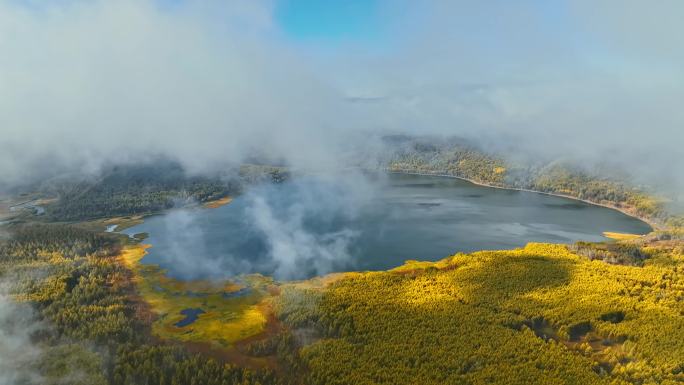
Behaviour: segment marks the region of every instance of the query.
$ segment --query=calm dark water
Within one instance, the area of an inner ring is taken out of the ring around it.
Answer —
[[[150,233],[146,243],[153,245],[143,262],[162,265],[173,277],[184,279],[222,277],[256,272],[284,279],[298,279],[335,271],[364,270],[381,270],[398,266],[408,259],[437,260],[460,251],[465,252],[487,249],[509,249],[523,246],[529,242],[571,243],[578,240],[603,241],[603,231],[645,234],[651,230],[647,224],[616,211],[563,198],[533,193],[480,187],[458,179],[409,175],[379,175],[358,183],[302,178],[281,184],[255,187],[225,206],[215,209],[183,209],[148,218],[142,224],[124,231],[130,235],[142,232]]]
[[[189,325],[195,322],[200,315],[206,313],[202,309],[196,308],[189,308],[181,311],[180,313],[186,317],[174,325],[177,327],[184,327]]]

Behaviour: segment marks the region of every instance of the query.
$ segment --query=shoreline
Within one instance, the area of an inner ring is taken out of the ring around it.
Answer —
[[[153,216],[162,215],[174,210],[193,208],[198,208],[213,209],[221,207],[232,202],[233,197],[225,197],[214,200],[204,202],[197,204],[170,208],[124,216],[102,217],[92,218],[78,221],[64,222],[77,225],[97,223],[97,224],[106,226],[104,232],[121,234],[125,230],[143,223],[145,219]],[[116,226],[113,231],[106,231],[112,226]]]
[[[625,208],[613,204],[596,202],[580,198],[570,195],[513,187],[499,186],[476,181],[471,179],[454,175],[440,173],[436,172],[432,173],[428,172],[419,172],[400,169],[386,169],[383,170],[388,173],[427,176],[443,177],[463,180],[478,186],[506,190],[526,192],[564,198],[614,210],[633,218],[637,219],[647,224],[651,227],[651,232],[662,230],[662,226],[650,218],[638,215]],[[643,236],[648,235],[648,233],[641,235]]]

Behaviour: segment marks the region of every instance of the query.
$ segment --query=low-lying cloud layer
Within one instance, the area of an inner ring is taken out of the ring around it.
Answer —
[[[356,218],[376,193],[376,187],[361,175],[345,175],[342,179],[337,176],[319,176],[292,181],[288,187],[289,193],[283,197],[283,191],[278,191],[268,187],[256,190],[247,195],[248,202],[246,212],[250,222],[266,243],[266,263],[273,272],[273,276],[279,279],[301,279],[316,275],[323,275],[343,267],[349,269],[354,267],[351,247],[360,232],[348,226],[338,227],[335,222],[347,223]]]
[[[381,42],[334,42],[311,45],[287,37],[273,16],[279,1],[172,1],[152,0],[25,2],[0,0],[0,178],[5,186],[25,180],[27,176],[51,175],[57,170],[96,171],[104,161],[133,161],[160,154],[180,159],[189,169],[201,171],[261,154],[283,159],[292,165],[327,167],[373,151],[373,136],[386,133],[458,135],[471,138],[490,148],[519,155],[569,158],[584,162],[615,162],[635,172],[682,187],[682,153],[684,112],[678,105],[684,97],[684,50],[681,45],[683,4],[674,0],[651,3],[636,1],[579,1],[566,4],[540,4],[534,1],[485,3],[460,1],[380,2],[378,21],[388,37]]]
[[[0,291],[0,384],[25,384],[29,385],[43,383],[42,379],[33,368],[43,351],[32,343],[31,337],[42,325],[36,321],[34,312],[30,306],[15,302],[9,297]]]
[[[166,154],[179,159],[192,169],[199,169],[241,159],[257,151],[286,157],[293,162],[328,158],[326,151],[337,139],[334,134],[341,131],[343,122],[331,117],[339,106],[337,92],[305,71],[306,64],[278,44],[269,19],[270,6],[264,3],[245,1],[204,4],[189,2],[168,8],[154,1],[69,1],[29,6],[16,2],[0,1],[0,108],[2,179],[11,181],[55,164],[70,168],[97,169],[103,161],[137,159],[150,154]]]

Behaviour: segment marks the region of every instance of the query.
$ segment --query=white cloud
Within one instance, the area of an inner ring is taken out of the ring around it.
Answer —
[[[18,304],[4,294],[0,293],[0,384],[39,384],[43,382],[41,376],[37,374],[35,368],[31,368],[42,355],[42,350],[33,344],[31,340],[31,334],[41,327],[40,323],[36,322],[32,309],[27,305]]]
[[[640,2],[577,2],[565,8],[529,2],[475,3],[463,1],[389,3],[380,8],[394,38],[387,47],[355,47],[346,45],[316,53],[283,38],[272,16],[276,1],[157,2],[150,0],[31,2],[0,0],[0,178],[8,184],[33,174],[48,173],[57,165],[92,172],[104,161],[137,158],[160,153],[181,159],[188,168],[199,170],[237,160],[258,151],[301,165],[326,166],[368,144],[369,134],[392,132],[453,134],[470,137],[497,148],[517,142],[521,151],[536,155],[573,157],[583,162],[615,161],[661,180],[684,182],[681,147],[684,112],[678,105],[684,96],[684,57],[680,46],[682,8],[677,1],[659,2],[657,6]],[[349,97],[373,97],[349,102]]]

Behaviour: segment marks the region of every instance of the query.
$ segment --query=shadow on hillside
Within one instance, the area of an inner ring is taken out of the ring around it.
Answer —
[[[473,257],[479,259],[471,266],[465,267],[454,279],[455,283],[462,287],[465,300],[470,303],[487,303],[491,304],[500,303],[539,289],[550,289],[567,284],[570,280],[573,267],[570,261],[535,255],[503,255],[499,254]]]

